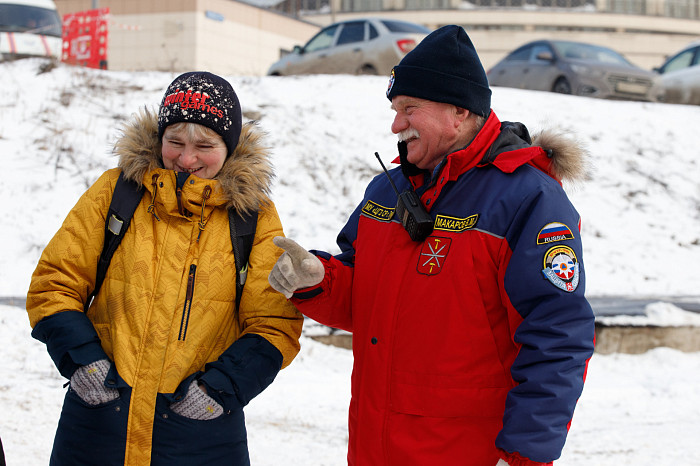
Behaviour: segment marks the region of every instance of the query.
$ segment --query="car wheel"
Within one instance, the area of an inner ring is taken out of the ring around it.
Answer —
[[[552,88],[552,92],[566,94],[571,94],[572,92],[571,86],[568,80],[564,76],[557,79]]]
[[[362,75],[377,75],[378,73],[375,67],[369,64],[365,64],[359,69],[357,74]]]

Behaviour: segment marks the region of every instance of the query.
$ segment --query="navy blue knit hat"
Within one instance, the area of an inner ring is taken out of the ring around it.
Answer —
[[[161,103],[158,115],[158,139],[161,140],[167,126],[181,122],[187,122],[196,123],[210,128],[221,136],[227,147],[227,157],[232,154],[239,141],[242,125],[242,115],[239,101],[230,83],[224,79],[211,73],[199,71],[185,73],[177,77],[168,87]]]
[[[490,111],[491,92],[486,74],[475,49],[465,30],[461,26],[449,25],[435,30],[425,38],[392,69],[387,96],[390,100],[398,94],[451,104],[468,110],[482,116],[487,116]]]

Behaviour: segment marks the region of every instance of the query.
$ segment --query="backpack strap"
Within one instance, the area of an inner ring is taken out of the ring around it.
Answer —
[[[143,195],[145,188],[135,182],[126,180],[121,172],[116,183],[105,224],[105,236],[103,249],[98,262],[95,286],[85,303],[84,309],[85,313],[100,289],[113,255],[129,226],[132,217]]]
[[[145,191],[145,187],[125,179],[122,171],[116,183],[105,224],[105,236],[103,249],[98,262],[95,285],[85,304],[84,309],[85,313],[100,289],[113,255],[120,243],[129,226],[134,213]],[[249,214],[240,214],[233,209],[229,209],[229,224],[236,271],[236,313],[239,309],[243,286],[246,282],[248,261],[252,247],[257,224],[258,212],[256,211]]]
[[[236,274],[236,305],[235,309],[238,314],[239,307],[243,289],[247,276],[248,261],[253,244],[258,215],[257,211],[247,214],[243,214],[238,212],[233,209],[229,209],[229,224],[235,264]]]

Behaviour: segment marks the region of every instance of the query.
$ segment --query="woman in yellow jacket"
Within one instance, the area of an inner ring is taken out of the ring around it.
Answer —
[[[167,89],[157,116],[145,109],[128,122],[115,146],[120,168],[108,170],[83,194],[43,253],[31,281],[27,305],[33,336],[44,343],[62,375],[71,379],[55,437],[51,465],[110,464],[249,465],[243,407],[270,384],[280,369],[288,365],[298,352],[302,318],[295,308],[269,286],[267,277],[281,251],[271,241],[283,231],[269,194],[273,171],[261,132],[252,124],[242,125],[240,103],[229,82],[206,71],[179,75]],[[104,241],[104,224],[119,173],[147,188],[107,271],[104,283],[87,312],[82,309],[94,287],[98,260]],[[240,212],[260,211],[239,311],[235,313],[236,289],[228,210],[231,206]]]

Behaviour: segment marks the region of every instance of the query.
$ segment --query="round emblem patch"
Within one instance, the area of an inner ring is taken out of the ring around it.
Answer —
[[[545,254],[543,274],[552,284],[565,291],[572,292],[577,288],[579,281],[579,266],[573,249],[567,246],[556,246],[549,249]]]
[[[395,80],[395,72],[393,68],[392,68],[391,72],[390,77],[388,88],[386,92],[387,97],[389,97],[391,91]]]

